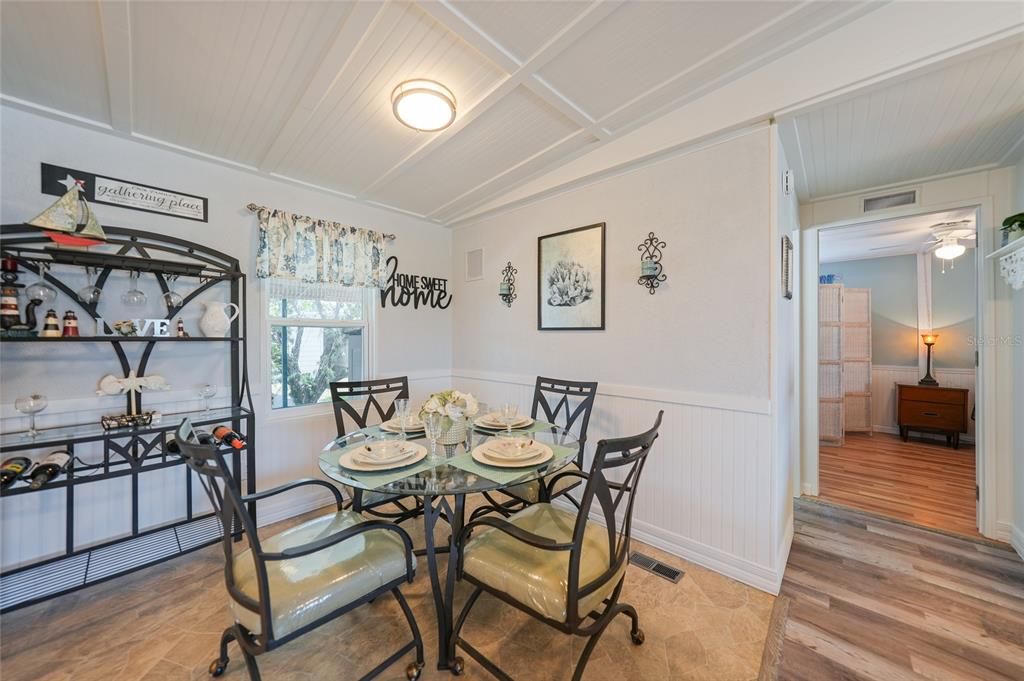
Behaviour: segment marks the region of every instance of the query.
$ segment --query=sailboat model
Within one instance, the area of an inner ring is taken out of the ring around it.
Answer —
[[[91,246],[106,242],[106,235],[87,202],[79,196],[80,187],[74,184],[66,193],[40,214],[26,223],[47,230],[47,235],[56,243],[68,246]]]

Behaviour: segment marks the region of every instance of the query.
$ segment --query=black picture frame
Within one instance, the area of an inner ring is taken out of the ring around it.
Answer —
[[[605,303],[606,283],[606,223],[601,222],[545,235],[538,237],[537,256],[537,328],[542,331],[603,331],[606,327],[606,307]],[[594,238],[599,240],[600,283],[599,300],[600,319],[598,324],[564,325],[560,324],[554,325],[546,324],[544,315],[546,288],[545,283],[544,258],[546,245],[550,247],[557,238],[592,230],[596,232]]]

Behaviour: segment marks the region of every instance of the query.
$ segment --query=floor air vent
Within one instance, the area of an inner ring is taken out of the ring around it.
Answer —
[[[684,574],[682,570],[676,569],[649,556],[638,552],[631,552],[629,562],[634,565],[652,573],[662,577],[674,583],[678,583]]]

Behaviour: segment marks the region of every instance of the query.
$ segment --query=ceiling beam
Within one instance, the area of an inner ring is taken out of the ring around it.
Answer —
[[[277,133],[273,142],[259,164],[261,170],[273,172],[284,159],[336,83],[345,71],[384,12],[390,2],[376,3],[356,2],[340,26],[332,42],[292,112]]]
[[[129,134],[133,131],[133,114],[131,26],[128,0],[102,0],[97,3],[103,46],[111,123],[112,129]]]
[[[499,102],[521,84],[528,87],[550,105],[592,135],[604,137],[606,132],[595,128],[594,119],[542,81],[532,78],[537,71],[609,15],[621,4],[621,0],[610,2],[595,1],[541,47],[537,52],[524,62],[520,62],[497,41],[473,23],[447,0],[439,2],[425,2],[419,6],[458,37],[490,59],[509,75],[467,111],[461,114],[451,126],[426,140],[362,190],[359,195],[366,196],[407,170],[452,138],[474,120]]]

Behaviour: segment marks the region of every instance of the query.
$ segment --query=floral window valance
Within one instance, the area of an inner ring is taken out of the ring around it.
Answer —
[[[382,288],[385,281],[385,235],[375,231],[257,206],[251,206],[259,216],[259,229],[256,276],[260,278],[316,284]]]

